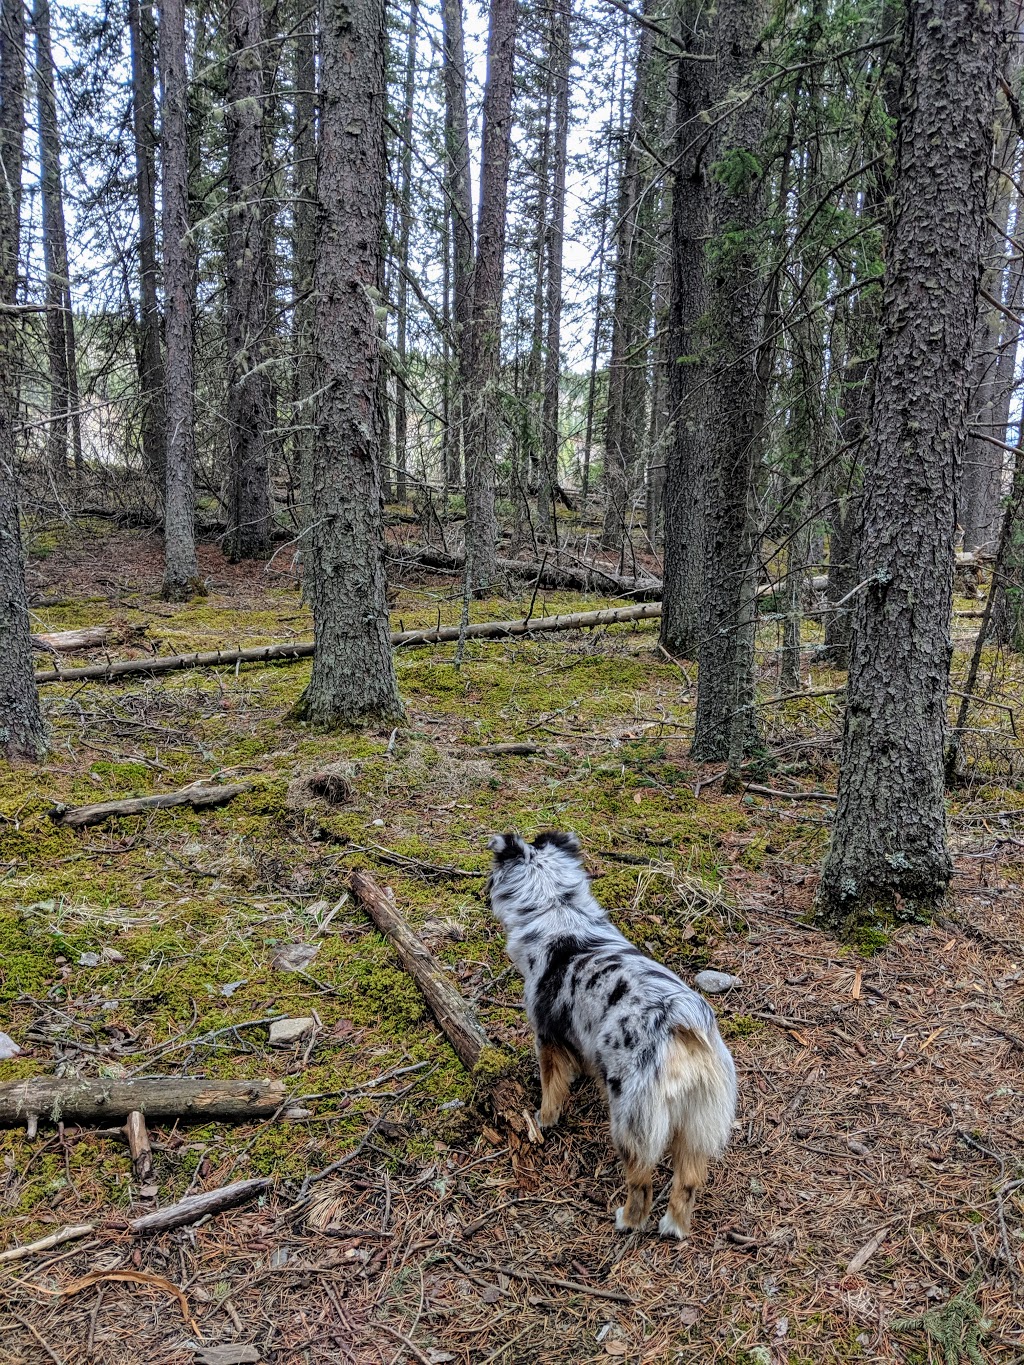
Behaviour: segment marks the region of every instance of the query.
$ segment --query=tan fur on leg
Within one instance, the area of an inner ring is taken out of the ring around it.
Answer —
[[[682,1239],[689,1235],[696,1193],[706,1184],[708,1164],[707,1157],[691,1150],[683,1133],[679,1132],[674,1136],[671,1147],[671,1154],[674,1176],[670,1194],[668,1211],[659,1223],[659,1232],[664,1236],[672,1236]]]
[[[541,1106],[536,1117],[542,1128],[553,1126],[557,1123],[577,1070],[574,1059],[566,1049],[553,1045],[543,1044],[538,1047],[541,1083]]]
[[[617,1210],[615,1223],[618,1230],[632,1230],[643,1226],[649,1215],[653,1198],[653,1168],[639,1165],[631,1159],[624,1156],[623,1160],[627,1191],[625,1204]]]

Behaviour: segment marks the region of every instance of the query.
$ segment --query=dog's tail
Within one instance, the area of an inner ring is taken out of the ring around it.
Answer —
[[[729,1142],[738,1099],[733,1059],[715,1026],[706,1031],[679,1024],[673,1026],[665,1043],[661,1063],[650,1085],[634,1097],[630,1114],[624,1114],[623,1149],[632,1151],[641,1164],[656,1165],[673,1139],[682,1138],[692,1155],[710,1160],[720,1158]]]

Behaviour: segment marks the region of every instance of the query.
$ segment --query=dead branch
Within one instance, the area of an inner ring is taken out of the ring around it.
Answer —
[[[277,1080],[240,1080],[200,1079],[172,1076],[164,1077],[90,1079],[37,1077],[0,1085],[0,1127],[31,1126],[41,1121],[109,1124],[113,1122],[125,1123],[130,1113],[138,1112],[150,1119],[177,1119],[203,1122],[211,1120],[245,1122],[274,1115],[288,1097],[284,1082]]]
[[[0,1263],[12,1262],[33,1255],[48,1251],[71,1240],[76,1240],[89,1235],[96,1230],[93,1224],[68,1226],[54,1233],[30,1243],[10,1248],[0,1253]]]
[[[662,581],[651,578],[628,578],[588,561],[578,561],[578,567],[542,564],[511,559],[499,559],[496,566],[506,574],[527,579],[543,587],[584,592],[606,592],[610,587],[617,594],[644,601],[661,599]],[[446,553],[428,547],[398,552],[392,557],[403,563],[456,572],[464,568],[466,556]]]
[[[261,1177],[239,1181],[223,1187],[187,1197],[174,1204],[132,1220],[129,1225],[132,1232],[149,1234],[161,1232],[191,1224],[206,1216],[214,1214],[243,1202],[265,1191],[272,1183],[269,1178]]]
[[[224,805],[249,789],[249,784],[206,786],[196,784],[174,792],[145,797],[121,799],[73,808],[58,805],[53,807],[50,814],[57,823],[74,828],[81,828],[102,823],[113,817],[139,814],[186,805],[198,810]]]
[[[60,632],[32,634],[31,641],[34,648],[50,652],[69,652],[100,647],[106,643],[110,634],[109,628],[104,626],[96,626]]]

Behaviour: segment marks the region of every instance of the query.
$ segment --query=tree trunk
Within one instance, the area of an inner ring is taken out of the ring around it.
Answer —
[[[61,169],[61,153],[50,29],[49,0],[35,0],[32,19],[35,41],[42,208],[43,248],[46,283],[46,316],[50,395],[50,417],[47,449],[50,468],[58,478],[66,477],[68,469],[68,424],[70,419],[75,471],[82,469],[82,455],[73,315],[71,310],[69,269]]]
[[[818,916],[847,938],[930,908],[944,896],[953,869],[946,845],[943,792],[945,712],[948,682],[956,491],[965,446],[968,385],[986,219],[986,181],[991,149],[998,41],[1002,35],[1003,4],[977,0],[911,0],[907,12],[893,207],[870,432],[866,448],[860,573],[873,582],[857,595],[836,819],[819,891]]]
[[[569,114],[569,75],[571,56],[569,0],[556,0],[550,18],[551,28],[550,59],[554,89],[554,123],[551,156],[551,189],[547,235],[547,321],[544,354],[542,452],[538,497],[538,525],[542,532],[549,533],[556,528],[556,490],[559,485],[562,286]]]
[[[166,345],[166,408],[165,565],[162,592],[165,599],[182,601],[202,591],[195,545],[194,499],[193,252],[189,237],[191,222],[188,187],[188,83],[186,67],[185,0],[160,0],[159,31],[161,88],[162,192],[162,222],[164,257],[164,325]]]
[[[481,181],[467,383],[463,394],[466,497],[467,578],[474,591],[485,591],[495,582],[497,545],[496,496],[497,393],[500,376],[501,309],[504,285],[504,253],[507,197],[511,146],[512,106],[517,0],[491,0],[481,159]]]
[[[302,15],[294,39],[294,85],[293,254],[293,351],[295,355],[293,401],[293,451],[301,477],[309,470],[313,422],[313,279],[316,233],[316,68],[314,12],[310,11]],[[311,518],[308,490],[303,486],[301,521],[306,526]]]
[[[383,560],[384,531],[381,498],[381,328],[376,314],[381,297],[386,178],[384,126],[386,109],[384,0],[321,0],[321,119],[317,161],[317,227],[314,281],[316,430],[306,484],[311,500],[305,564],[307,590],[313,614],[316,649],[310,681],[296,710],[313,724],[325,726],[353,723],[365,717],[396,718],[402,715],[391,649]]]
[[[396,501],[404,504],[408,495],[407,477],[408,471],[408,304],[412,215],[412,159],[413,123],[417,60],[418,0],[410,0],[403,112],[401,122],[401,182],[399,192],[399,226],[397,300],[397,351],[398,379],[395,398],[395,483]]]
[[[682,61],[678,75],[676,125],[676,166],[672,189],[672,283],[668,324],[670,364],[667,379],[673,423],[665,454],[664,529],[664,587],[661,644],[672,656],[696,659],[700,639],[705,566],[708,431],[704,424],[706,401],[703,388],[707,368],[700,354],[700,331],[708,300],[708,272],[703,249],[708,229],[709,134],[703,132],[701,119],[710,103],[710,71],[707,63]],[[701,55],[707,46],[706,6],[689,0],[682,17],[682,35],[688,50]]]
[[[608,549],[623,549],[628,538],[631,499],[647,400],[646,352],[650,315],[650,268],[652,261],[649,240],[652,217],[652,196],[644,193],[643,153],[645,140],[650,132],[650,95],[654,32],[646,24],[640,28],[635,63],[635,76],[621,165],[616,216],[616,251],[611,349],[608,370],[608,392],[605,423],[605,466],[606,505],[601,544]],[[644,0],[643,17],[651,18],[652,0]]]
[[[226,332],[228,365],[226,519],[225,553],[231,561],[268,557],[271,549],[272,517],[270,474],[271,385],[266,362],[270,302],[269,279],[271,245],[264,202],[268,192],[269,175],[264,155],[264,124],[268,91],[264,88],[263,44],[265,31],[262,0],[229,0],[227,7],[227,101],[224,118],[227,147]]]
[[[166,465],[166,434],[164,374],[158,293],[156,211],[155,52],[155,18],[152,0],[127,0],[131,55],[132,107],[135,144],[136,192],[139,221],[139,307],[140,321],[137,354],[142,419],[140,424],[144,472],[157,497],[162,497]]]
[[[597,278],[594,308],[594,319],[587,393],[584,446],[581,475],[581,490],[584,509],[590,492],[591,470],[591,460],[597,401],[598,362],[604,325],[604,282],[607,242],[607,212],[612,162],[611,141],[609,136],[604,172],[600,234],[597,256]]]
[[[454,435],[449,443],[448,480],[450,487],[457,488],[461,480],[465,419],[463,396],[469,370],[469,348],[472,326],[474,257],[474,236],[470,173],[470,157],[466,89],[465,49],[461,0],[442,0],[446,157],[445,180],[452,249],[452,276],[455,368],[455,380],[449,401]]]
[[[765,100],[753,81],[756,52],[766,14],[763,0],[720,0],[714,20],[713,47],[716,55],[715,98],[733,105],[722,123],[715,154],[718,170],[709,187],[709,245],[704,258],[708,276],[708,300],[703,342],[707,355],[707,431],[714,442],[709,461],[706,532],[706,604],[698,653],[699,669],[693,756],[703,761],[726,759],[737,772],[755,724],[753,702],[753,639],[757,567],[757,537],[752,505],[763,437],[761,418],[763,383],[759,370],[761,299],[760,240]]]
[[[20,246],[20,220],[25,127],[26,64],[26,17],[24,0],[3,0],[0,9],[0,160],[10,201],[2,210],[6,216],[4,230],[10,235],[5,247],[10,259],[3,266],[2,277],[6,292],[2,301],[16,303]]]
[[[991,612],[990,635],[993,641],[1019,654],[1024,654],[1024,462],[1018,446],[1009,505],[1004,515],[1007,519],[1002,549],[1002,561],[994,564],[991,590],[995,595]]]
[[[0,309],[0,753],[8,760],[39,760],[46,748],[47,732],[41,715],[34,674],[17,493],[13,425],[14,416],[16,325],[13,313]],[[8,2],[3,9],[4,28],[0,48],[0,92],[3,96],[0,130],[0,300],[9,304],[15,297],[18,254],[18,207],[20,203],[22,135],[17,124],[23,124],[23,105],[9,103],[10,91],[24,90],[24,81],[12,67],[24,66],[24,48],[13,42],[18,20]]]

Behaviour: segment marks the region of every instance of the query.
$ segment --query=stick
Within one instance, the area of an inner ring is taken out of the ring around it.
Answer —
[[[249,789],[249,783],[227,785],[207,786],[196,784],[174,792],[145,797],[121,799],[73,808],[56,804],[49,814],[58,823],[75,829],[102,823],[113,817],[147,813],[151,811],[187,805],[199,810],[226,804]]]
[[[878,1231],[872,1239],[860,1249],[847,1265],[845,1272],[849,1275],[859,1274],[871,1258],[881,1247],[890,1230],[888,1224]]]
[[[412,930],[396,907],[390,888],[381,888],[367,872],[356,869],[350,876],[350,887],[378,928],[394,944],[403,969],[411,975],[427,1001],[437,1022],[467,1070],[472,1071],[477,1065],[485,1051],[493,1047],[472,1008],[453,985],[439,962]]]
[[[314,656],[314,642],[297,641],[293,643],[132,660],[113,661],[109,664],[41,671],[34,676],[37,684],[67,681],[105,680],[132,675],[152,675],[163,672],[249,663],[288,663]],[[662,609],[659,601],[632,606],[541,618],[529,621],[521,619],[470,624],[465,631],[466,638],[493,639],[547,632],[581,629],[660,618]],[[391,642],[394,647],[414,647],[459,641],[460,626],[449,626],[417,631],[391,632]]]
[[[174,1077],[79,1079],[31,1078],[0,1085],[0,1127],[16,1127],[35,1119],[56,1122],[98,1123],[125,1122],[132,1112],[144,1113],[148,1119],[167,1118],[194,1121],[248,1121],[272,1115],[288,1098],[284,1081],[199,1079]]]
[[[804,800],[827,801],[836,801],[838,795],[824,791],[796,791],[790,792],[750,783],[744,785],[744,791],[754,794],[781,799],[800,801]]]
[[[259,1194],[269,1188],[272,1182],[267,1176],[239,1181],[217,1189],[190,1196],[172,1205],[132,1220],[129,1225],[132,1232],[150,1234],[188,1225],[204,1217],[234,1206]]]
[[[125,1127],[128,1144],[137,1181],[141,1186],[149,1183],[153,1180],[154,1171],[151,1147],[145,1117],[140,1111],[134,1110],[128,1114]]]
[[[0,1253],[0,1263],[7,1263],[19,1260],[29,1256],[48,1251],[66,1242],[79,1239],[95,1231],[94,1225],[83,1225],[67,1226],[57,1232],[30,1243],[13,1247]]]

